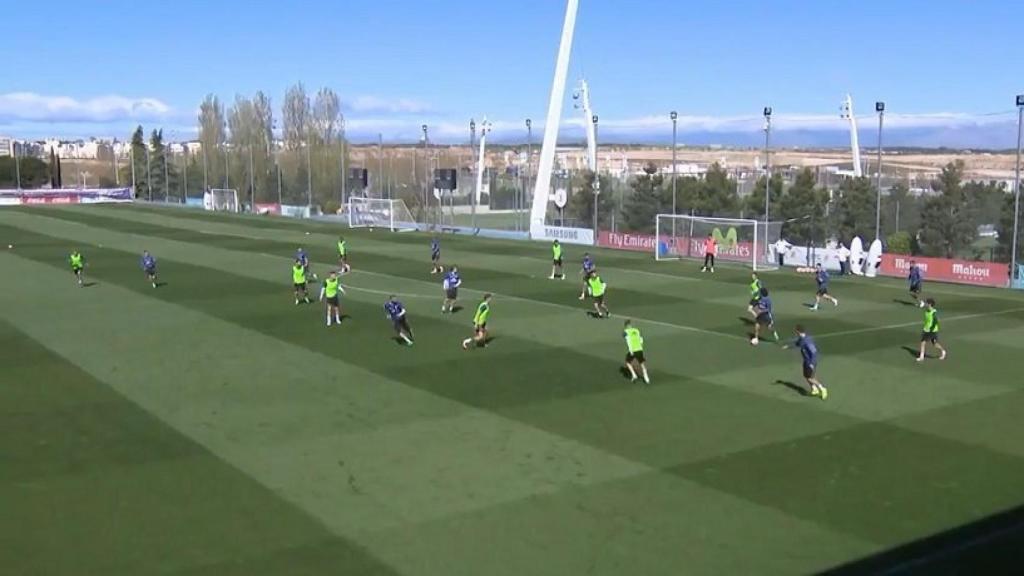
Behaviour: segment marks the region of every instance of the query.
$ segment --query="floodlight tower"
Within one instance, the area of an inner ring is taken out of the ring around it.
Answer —
[[[587,82],[581,79],[577,89],[573,94],[574,104],[574,108],[582,110],[587,140],[587,166],[590,171],[597,173],[597,158],[596,123],[592,119],[596,117],[593,112],[590,100],[589,88]]]
[[[859,177],[863,176],[862,168],[857,127],[856,118],[854,114],[852,98],[848,93],[841,106],[841,118],[849,120],[849,124],[854,176]]]
[[[491,123],[484,117],[480,125],[479,149],[476,176],[475,203],[479,205],[481,198],[485,166],[486,138],[491,129]]]

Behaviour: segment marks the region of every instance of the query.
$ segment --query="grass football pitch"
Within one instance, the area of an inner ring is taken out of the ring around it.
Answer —
[[[592,250],[607,287],[612,319],[593,319],[578,299],[581,247],[566,246],[567,280],[551,281],[549,245],[443,236],[443,261],[462,270],[461,312],[442,316],[440,278],[429,274],[429,236],[341,230],[326,224],[136,206],[0,209],[0,574],[259,575],[263,574],[464,575],[908,573],[1012,573],[1024,546],[1024,294],[926,282],[926,294],[937,299],[949,359],[913,362],[923,316],[898,280],[836,278],[831,286],[841,305],[810,311],[814,280],[789,270],[765,273],[783,337],[804,322],[822,350],[819,375],[831,392],[827,402],[803,395],[799,354],[768,341],[750,346],[746,301],[749,271],[728,265],[704,275],[693,262],[654,262],[650,255]],[[293,305],[290,268],[296,248],[304,246],[321,278],[333,266],[338,232],[347,237],[354,271],[344,276],[343,325],[326,329],[321,305]],[[628,316],[643,332],[653,384],[632,384],[620,371],[625,349],[621,324]],[[493,292],[490,347],[464,352],[474,307],[484,291]],[[390,292],[405,302],[417,341],[412,348],[397,344],[381,306]],[[144,279],[138,260],[144,248],[158,257],[161,286],[154,290]],[[77,288],[65,260],[74,247],[87,258],[86,287]]]

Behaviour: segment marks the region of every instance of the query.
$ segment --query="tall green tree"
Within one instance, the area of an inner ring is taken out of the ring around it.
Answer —
[[[881,217],[883,233],[887,236],[899,231],[910,231],[916,233],[920,225],[920,214],[923,202],[920,198],[911,194],[905,182],[897,182],[889,190],[889,194],[882,196],[882,213]]]
[[[32,189],[41,187],[50,181],[50,167],[46,162],[38,158],[27,156],[19,158],[16,165],[16,159],[11,156],[0,157],[0,188],[15,188],[18,184],[18,177],[20,173],[20,183],[22,189]]]
[[[1001,262],[1010,262],[1012,257],[1012,250],[1014,234],[1014,227],[1013,229],[1015,203],[1013,194],[1007,194],[1004,199],[1000,217],[998,230],[999,234],[996,252],[996,259]],[[1018,263],[1024,258],[1024,227],[1024,222],[1018,221],[1017,251],[1016,252]]]
[[[757,179],[753,190],[743,201],[744,217],[754,219],[764,219],[765,205],[766,178],[762,176]],[[784,189],[782,176],[777,173],[772,175],[770,182],[770,196],[769,203],[770,215],[771,220],[778,220],[776,216],[779,212]]]
[[[962,161],[946,164],[936,182],[932,186],[936,193],[925,201],[922,211],[922,224],[919,234],[920,244],[925,255],[952,258],[957,256],[972,243],[976,236],[977,230],[970,213],[970,207],[966,199],[962,183],[964,165]]]
[[[671,204],[666,211],[664,193],[666,181],[653,164],[648,164],[643,169],[643,173],[633,178],[631,184],[632,192],[624,203],[622,218],[625,230],[643,233],[653,233],[655,228],[655,220],[658,213],[671,212]],[[671,184],[668,188],[669,197],[671,194]],[[681,178],[677,183],[677,189],[681,182]]]
[[[151,180],[153,199],[166,200],[172,191],[176,189],[177,178],[176,169],[171,165],[167,148],[164,142],[162,129],[153,129],[150,136],[149,165],[147,169],[148,176]]]
[[[212,94],[208,94],[201,103],[198,117],[199,139],[201,146],[201,166],[203,170],[204,185],[214,189],[224,187],[227,164],[223,148],[227,140],[226,119],[224,108],[218,97]]]
[[[816,188],[817,178],[812,170],[806,168],[798,173],[794,183],[786,192],[779,204],[779,218],[787,221],[783,228],[783,235],[791,242],[797,244],[810,244],[815,241],[823,241],[824,209],[827,196],[825,191]]]
[[[586,170],[581,173],[573,183],[573,188],[566,207],[568,217],[574,219],[574,226],[584,228],[591,228],[593,224],[595,197],[597,201],[599,228],[604,229],[609,228],[615,209],[615,200],[611,192],[611,181],[605,176],[599,176],[592,171]],[[601,193],[595,195],[595,188],[599,184]]]
[[[867,245],[875,238],[876,190],[871,180],[866,177],[844,179],[840,184],[830,217],[831,232],[848,245],[852,237],[859,236]]]

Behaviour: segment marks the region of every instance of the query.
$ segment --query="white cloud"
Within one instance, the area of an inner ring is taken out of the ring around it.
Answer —
[[[170,106],[155,98],[132,98],[116,95],[110,95],[87,99],[78,99],[68,96],[43,95],[30,92],[14,92],[0,95],[0,120],[8,122],[61,123],[102,123],[124,121],[161,120],[169,118],[174,113]]]
[[[431,107],[429,104],[412,98],[386,98],[368,95],[363,95],[355,98],[350,102],[348,107],[355,112],[364,113],[401,113],[416,114],[430,111]]]

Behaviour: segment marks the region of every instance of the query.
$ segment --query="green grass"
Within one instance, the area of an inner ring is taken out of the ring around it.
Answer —
[[[566,246],[570,280],[550,281],[547,244],[445,236],[443,260],[460,266],[465,282],[460,313],[441,315],[439,277],[430,275],[426,235],[345,230],[355,271],[343,278],[345,323],[327,330],[321,307],[292,305],[289,264],[296,247],[305,246],[321,276],[329,269],[338,228],[325,224],[137,206],[75,207],[0,210],[0,265],[5,287],[0,296],[0,574],[787,574],[825,571],[951,573],[1007,572],[1023,543],[1024,385],[1018,374],[1024,345],[1024,296],[1013,292],[929,283],[928,294],[938,299],[949,360],[913,362],[922,311],[907,303],[902,281],[836,278],[832,286],[842,305],[812,313],[813,281],[790,271],[765,273],[783,333],[804,322],[823,350],[820,375],[832,392],[827,403],[801,395],[799,356],[773,343],[750,347],[745,308],[747,272],[735,266],[702,276],[693,263],[656,263],[646,254],[591,250],[608,285],[612,320],[588,318],[575,275],[583,247]],[[631,317],[644,333],[653,385],[634,385],[621,375],[623,317]],[[483,291],[494,292],[491,347],[465,352],[458,343],[469,334],[472,310]],[[418,342],[410,348],[397,345],[380,306],[391,291],[406,303]],[[64,260],[74,246],[88,258],[88,288],[76,288]],[[137,266],[144,248],[158,256],[163,287],[151,289]]]

